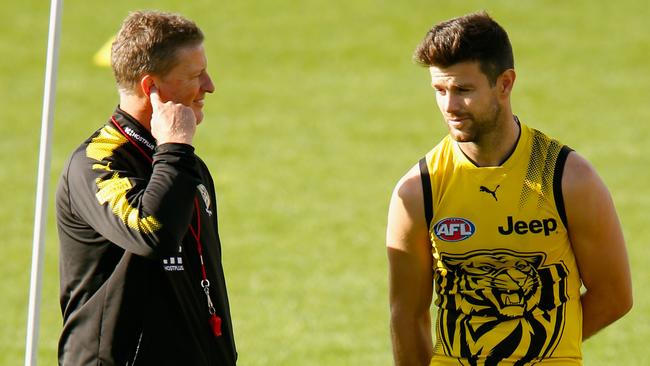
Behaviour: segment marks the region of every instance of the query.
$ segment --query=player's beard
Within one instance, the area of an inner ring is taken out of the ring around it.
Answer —
[[[449,132],[453,139],[459,142],[468,142],[480,144],[484,137],[492,133],[498,128],[499,118],[502,112],[502,109],[496,97],[494,97],[486,110],[479,114],[468,112],[461,114],[462,117],[469,119],[468,123],[460,129],[456,129],[448,124]]]

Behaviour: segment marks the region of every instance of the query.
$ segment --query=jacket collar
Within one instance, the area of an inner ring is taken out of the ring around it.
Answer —
[[[110,124],[117,124],[121,130],[120,132],[126,135],[127,139],[135,143],[151,156],[153,155],[156,145],[156,140],[144,126],[133,117],[123,110],[118,105],[111,118]]]

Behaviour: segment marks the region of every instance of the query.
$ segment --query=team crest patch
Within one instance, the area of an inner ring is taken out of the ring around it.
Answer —
[[[445,218],[438,221],[433,228],[433,232],[438,239],[448,242],[458,242],[469,238],[475,233],[476,229],[475,225],[470,220],[462,218],[453,218]]]
[[[212,215],[211,206],[211,199],[206,187],[202,184],[199,184],[197,187],[204,201],[206,209],[206,211],[210,216]]]

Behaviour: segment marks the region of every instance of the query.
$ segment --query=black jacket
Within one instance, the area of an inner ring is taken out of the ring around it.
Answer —
[[[97,131],[74,152],[65,167],[56,194],[57,221],[60,244],[60,299],[64,323],[59,345],[59,365],[235,365],[237,356],[234,341],[229,306],[221,260],[221,249],[218,231],[215,193],[212,179],[206,166],[194,153],[193,147],[185,144],[165,144],[157,146],[151,134],[134,119],[118,108],[107,124]],[[201,286],[202,271],[198,253],[196,235],[200,239],[212,303],[222,322],[222,336],[214,336],[209,325],[207,298]]]

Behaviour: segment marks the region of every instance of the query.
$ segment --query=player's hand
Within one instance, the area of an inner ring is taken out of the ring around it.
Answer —
[[[191,108],[179,103],[168,101],[163,103],[160,98],[156,87],[151,86],[150,95],[150,100],[153,111],[151,121],[151,132],[158,144],[171,143],[182,143],[191,145],[196,129],[196,118],[194,113]]]

